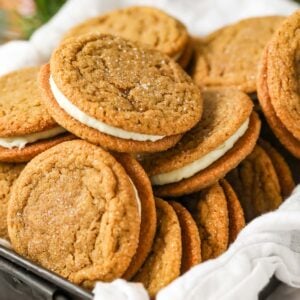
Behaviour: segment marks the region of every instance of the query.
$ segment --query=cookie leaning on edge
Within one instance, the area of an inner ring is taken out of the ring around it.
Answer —
[[[184,67],[186,66],[191,56],[190,46],[188,33],[184,25],[180,22],[157,8],[136,6],[138,7],[131,7],[115,10],[88,20],[70,29],[64,36],[64,41],[69,38],[74,37],[78,37],[87,34],[97,33],[106,34],[110,34],[124,38],[134,42],[138,42],[147,45],[168,55]]]
[[[141,156],[141,162],[149,176],[154,186],[154,191],[156,195],[163,196],[179,196],[192,193],[200,190],[216,182],[225,176],[225,174],[235,167],[253,150],[260,131],[260,122],[256,114],[252,112],[253,106],[249,97],[245,94],[237,90],[231,89],[220,88],[216,89],[210,89],[203,91],[204,103],[204,112],[201,120],[193,129],[186,133],[176,146],[164,152]]]
[[[78,140],[63,143],[48,150],[33,159],[24,169],[15,183],[12,190],[8,210],[8,230],[13,249],[18,253],[77,284],[87,287],[92,287],[95,281],[108,281],[121,277],[127,269],[137,249],[140,229],[139,196],[134,185],[122,166],[112,155],[98,147],[83,141]]]
[[[180,224],[177,216],[173,208],[166,201],[156,198],[157,218],[158,222],[156,235],[154,241],[151,252],[142,267],[132,280],[134,281],[143,283],[145,287],[148,291],[151,297],[154,297],[157,292],[179,276],[180,276],[180,269],[182,257],[182,245]]]
[[[221,86],[234,87],[247,93],[252,93],[256,91],[256,87],[257,69],[261,55],[265,46],[271,38],[273,34],[283,21],[285,17],[275,16],[259,17],[246,19],[239,22],[220,29],[201,40],[196,40],[194,59],[194,65],[192,71],[192,77],[199,86]]]
[[[9,198],[9,197],[12,187],[13,184],[18,177],[20,173],[23,169],[25,165],[23,164],[16,164],[0,163],[0,238],[8,239],[7,224],[7,209]]]
[[[296,157],[300,159],[300,129],[299,122],[300,118],[299,107],[299,94],[297,90],[298,81],[297,70],[297,64],[294,62],[297,57],[297,50],[299,46],[297,43],[297,33],[300,26],[299,18],[300,12],[298,11],[285,20],[265,49],[259,68],[259,74],[257,82],[257,86],[258,98],[264,114],[268,123],[276,136],[285,148]]]
[[[37,76],[39,67],[33,67],[19,70],[0,77],[0,89],[1,93],[0,102],[0,161],[5,162],[26,162],[38,154],[55,145],[64,141],[75,138],[66,132],[66,130],[58,125],[47,112],[42,103],[39,89],[37,83]]]
[[[155,50],[143,47],[120,38],[107,35],[92,35],[81,37],[77,39],[70,39],[58,48],[51,57],[50,66],[46,65],[41,70],[39,81],[43,91],[45,105],[55,120],[76,135],[90,142],[118,152],[158,152],[174,146],[179,140],[184,132],[192,128],[200,119],[202,112],[202,101],[199,89],[194,84],[187,74],[173,61],[167,56]]]

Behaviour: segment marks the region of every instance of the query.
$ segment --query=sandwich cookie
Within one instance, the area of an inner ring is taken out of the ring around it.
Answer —
[[[234,87],[247,93],[252,93],[256,91],[257,68],[264,48],[276,30],[284,20],[285,17],[275,16],[269,17],[259,17],[246,19],[232,25],[227,26],[211,34],[198,42],[195,47],[194,64],[192,71],[192,77],[199,86],[219,86]]]
[[[167,285],[179,276],[180,276],[180,268],[182,256],[182,248],[180,224],[174,209],[166,201],[156,198],[157,216],[158,221],[156,234],[151,252],[142,267],[133,279],[133,281],[142,283],[148,291],[151,297],[154,297],[159,290]]]
[[[265,151],[271,160],[277,175],[279,182],[282,197],[285,199],[290,196],[292,192],[295,187],[295,184],[292,173],[289,166],[282,155],[273,147],[272,148],[271,144],[264,140],[260,139],[258,142],[259,146]]]
[[[229,241],[229,221],[227,204],[227,200],[224,192],[222,188],[219,184],[215,184],[210,187],[205,189],[198,193],[184,197],[184,203],[188,208],[197,224],[199,231],[201,243],[201,251],[202,261],[205,261],[209,259],[215,258],[227,250]]]
[[[76,140],[62,143],[42,153],[33,159],[24,169],[15,183],[12,190],[8,210],[8,230],[13,249],[21,255],[66,278],[76,284],[89,288],[93,286],[95,281],[110,281],[122,276],[129,266],[138,246],[141,218],[139,208],[139,195],[135,186],[122,166],[112,155],[98,147],[83,141]]]
[[[155,202],[152,189],[150,180],[141,166],[133,157],[127,154],[122,153],[114,154],[114,156],[117,160],[124,168],[134,185],[138,193],[139,198],[140,202],[141,218],[141,222],[138,247],[134,256],[128,268],[125,273],[122,277],[128,280],[132,278],[135,273],[139,270],[151,250],[154,237],[155,236],[157,220],[156,219],[156,211]]]
[[[0,163],[0,238],[4,239],[8,239],[7,224],[7,209],[9,198],[10,192],[13,184],[18,177],[20,173],[23,169],[25,165],[23,164],[14,164]]]
[[[245,220],[244,213],[238,198],[236,194],[230,184],[224,179],[222,179],[219,183],[222,188],[226,198],[227,202],[228,215],[229,223],[229,244],[230,244],[235,241],[236,238],[238,234],[245,226]]]
[[[180,224],[181,229],[182,245],[182,253],[181,270],[181,274],[183,274],[193,267],[201,262],[201,242],[197,225],[192,216],[186,208],[179,203],[174,201],[167,202],[172,206],[176,213]]]
[[[137,6],[138,7],[130,7],[116,10],[108,13],[88,20],[70,29],[64,37],[64,41],[69,38],[83,36],[81,35],[97,33],[115,35],[134,42],[138,42],[149,46],[154,49],[166,54],[170,57],[182,64],[183,67],[186,66],[191,56],[189,37],[186,27],[180,22],[157,8]]]
[[[246,221],[249,222],[256,217],[264,213],[277,209],[282,202],[281,190],[277,174],[271,160],[265,151],[261,147],[257,145],[252,153],[244,160],[240,163],[238,167],[230,172],[226,178],[232,186],[238,196],[244,211]]]
[[[38,154],[55,145],[64,141],[72,139],[72,135],[68,134],[65,129],[58,125],[47,112],[45,107],[42,105],[40,93],[37,83],[38,66],[19,70],[0,77],[0,88],[1,92],[0,105],[0,161],[5,162],[24,162],[29,160]]]
[[[204,102],[204,110],[202,119],[193,129],[186,133],[179,143],[175,147],[163,152],[154,154],[141,156],[141,162],[149,176],[154,187],[154,191],[156,195],[165,196],[179,196],[192,193],[200,190],[214,183],[225,176],[225,174],[235,167],[253,150],[260,131],[260,122],[256,114],[252,112],[253,106],[251,101],[247,95],[237,90],[220,88],[218,89],[209,89],[203,92]]]
[[[91,35],[81,37],[76,40],[70,39],[56,50],[52,56],[50,64],[43,67],[40,73],[40,83],[44,96],[44,102],[54,119],[60,124],[76,135],[90,142],[118,152],[155,152],[165,150],[176,144],[184,132],[192,128],[200,119],[202,112],[202,100],[199,90],[185,72],[167,56],[157,51],[142,47],[118,37],[107,35]]]
[[[299,94],[297,88],[298,84],[297,65],[297,57],[299,48],[297,34],[300,24],[299,18],[300,12],[298,11],[286,19],[282,24],[266,48],[260,65],[257,86],[258,94],[258,98],[267,121],[276,136],[285,148],[296,157],[300,159],[300,127],[299,125],[300,117]]]

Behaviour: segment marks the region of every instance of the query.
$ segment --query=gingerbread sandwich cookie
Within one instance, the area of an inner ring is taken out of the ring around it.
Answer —
[[[33,157],[45,150],[57,144],[72,138],[72,136],[66,132],[66,130],[57,124],[47,112],[42,102],[40,92],[37,83],[37,75],[40,68],[34,67],[19,70],[0,77],[0,88],[1,92],[0,105],[0,161],[5,162],[24,162],[28,161]]]
[[[163,152],[154,154],[141,156],[141,162],[151,179],[156,195],[163,196],[179,196],[196,192],[216,182],[225,176],[230,170],[234,168],[253,150],[260,131],[260,122],[257,116],[253,111],[253,106],[249,97],[245,94],[237,90],[231,89],[217,88],[219,89],[209,89],[203,92],[204,102],[204,110],[202,119],[193,129],[186,133],[179,143],[175,147]]]
[[[192,77],[199,86],[219,86],[234,87],[247,93],[252,93],[256,91],[257,68],[264,48],[276,30],[284,20],[284,17],[276,16],[260,17],[246,19],[218,30],[202,40],[198,40],[195,47],[194,64],[192,71]]]
[[[54,51],[50,63],[42,68],[39,81],[43,91],[45,105],[55,120],[74,134],[90,142],[118,152],[156,152],[168,149],[176,144],[184,132],[192,128],[200,119],[202,112],[202,99],[199,90],[185,72],[169,57],[155,50],[140,46],[127,40],[109,35],[90,35],[74,39],[70,39]]]
[[[299,94],[297,88],[298,84],[297,65],[297,59],[299,46],[297,43],[297,33],[300,26],[300,12],[298,11],[285,20],[280,27],[267,46],[264,52],[259,69],[259,74],[257,84],[258,98],[267,121],[276,136],[285,148],[295,156],[300,159],[300,115]]]
[[[83,141],[76,140],[62,143],[42,153],[28,163],[13,186],[8,208],[8,230],[13,249],[21,255],[66,278],[76,284],[91,288],[96,281],[110,281],[122,276],[129,266],[138,246],[141,217],[139,195],[135,186],[123,167],[112,155],[98,147]]]
[[[186,66],[192,53],[189,41],[189,36],[186,27],[179,21],[160,10],[152,7],[147,7],[138,6],[119,9],[97,17],[88,20],[70,29],[64,36],[64,41],[70,38],[94,33],[109,34],[115,35],[134,42],[138,42],[146,45],[168,55],[184,67]]]

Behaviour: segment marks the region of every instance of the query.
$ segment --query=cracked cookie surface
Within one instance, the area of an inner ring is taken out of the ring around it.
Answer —
[[[188,42],[188,34],[186,28],[182,23],[158,9],[149,7],[128,7],[130,8],[119,9],[97,17],[88,20],[74,27],[64,36],[64,40],[71,37],[77,37],[81,35],[95,33],[102,33],[115,35],[136,42],[140,42],[160,51],[172,57],[181,53]]]
[[[13,188],[8,209],[8,226],[9,236],[14,250],[18,253],[77,284],[90,287],[96,280],[109,281],[122,276],[128,267],[135,252],[138,244],[140,220],[135,192],[128,176],[123,167],[107,152],[100,148],[83,141],[72,141],[63,143],[44,152],[32,160],[24,169]]]
[[[19,70],[0,77],[0,89],[1,93],[0,102],[0,137],[6,137],[21,136],[46,130],[58,126],[52,118],[47,112],[41,101],[41,97],[37,82],[37,75],[40,67],[33,67]]]
[[[143,47],[127,40],[109,35],[90,35],[74,39],[70,39],[55,50],[51,57],[50,68],[54,81],[61,92],[67,97],[69,101],[86,114],[109,125],[132,132],[153,135],[170,136],[182,133],[190,129],[199,121],[202,111],[202,100],[199,90],[188,75],[171,59],[158,51]]]
[[[276,30],[284,20],[285,17],[275,16],[269,17],[262,17],[245,19],[235,24],[227,26],[211,34],[206,38],[197,41],[195,56],[195,64],[192,71],[192,76],[196,83],[201,86],[226,86],[235,87],[247,93],[251,93],[256,91],[256,87],[257,67],[264,48]]]

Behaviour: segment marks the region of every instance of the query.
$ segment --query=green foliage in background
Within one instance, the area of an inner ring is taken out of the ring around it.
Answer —
[[[36,12],[33,16],[21,18],[21,26],[23,34],[23,38],[28,39],[36,29],[48,21],[60,8],[66,1],[67,0],[34,0],[36,7]]]

